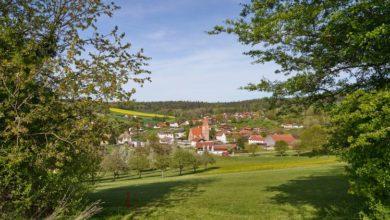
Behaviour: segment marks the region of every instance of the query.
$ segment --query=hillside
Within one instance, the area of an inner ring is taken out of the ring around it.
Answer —
[[[176,117],[165,115],[157,114],[141,112],[136,111],[128,110],[117,108],[110,108],[110,112],[117,114],[125,115],[129,115],[133,116],[149,118],[174,118]]]
[[[186,101],[170,101],[148,102],[115,103],[111,103],[112,107],[136,111],[166,115],[171,115],[177,117],[194,118],[204,115],[212,115],[224,113],[247,112],[259,112],[272,115],[276,117],[289,115],[290,118],[297,118],[301,117],[303,112],[309,108],[302,99],[296,99],[292,98],[288,99],[281,99],[263,98],[261,99],[257,99],[234,102],[218,102],[214,103]]]

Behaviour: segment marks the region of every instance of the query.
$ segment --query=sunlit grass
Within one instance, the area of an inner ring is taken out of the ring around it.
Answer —
[[[298,157],[290,156],[286,157],[264,156],[251,157],[241,156],[242,157],[219,158],[216,165],[208,169],[192,174],[190,169],[186,170],[186,175],[178,176],[176,170],[170,170],[167,178],[161,178],[158,171],[148,171],[143,178],[139,179],[134,175],[127,176],[114,182],[108,179],[101,181],[96,190],[90,197],[93,200],[102,199],[104,203],[104,210],[95,218],[106,219],[243,219],[316,219],[352,218],[356,217],[358,201],[347,194],[348,184],[343,173],[343,164],[338,162],[334,156],[308,157]]]
[[[109,110],[114,113],[126,115],[130,115],[140,117],[158,118],[168,118],[172,119],[176,117],[164,115],[159,114],[147,113],[134,111],[130,110],[126,110],[117,108],[110,108]]]
[[[334,156],[308,157],[301,157],[291,156],[277,157],[269,155],[265,156],[249,157],[238,157],[220,158],[217,165],[218,169],[211,170],[207,173],[211,174],[216,173],[244,172],[247,171],[263,170],[282,169],[300,167],[310,167],[329,164],[334,164],[338,162],[337,158]]]

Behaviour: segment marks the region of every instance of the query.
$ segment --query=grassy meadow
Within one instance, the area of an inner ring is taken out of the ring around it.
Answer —
[[[172,119],[176,117],[164,115],[151,113],[138,112],[138,111],[127,110],[116,108],[109,108],[110,112],[123,115],[128,115],[140,117],[153,118],[170,118]]]
[[[89,197],[93,200],[101,199],[104,203],[102,212],[95,216],[96,219],[308,219],[356,218],[357,212],[358,200],[347,194],[348,184],[343,173],[343,165],[334,156],[308,157],[298,157],[294,156],[280,157],[269,155],[263,155],[255,157],[239,156],[227,158],[219,158],[216,164],[206,169],[200,169],[194,175],[189,168],[183,176],[177,176],[176,170],[169,171],[166,178],[161,178],[158,171],[145,172],[142,179],[137,178],[135,174],[124,175],[116,181],[112,181],[111,177],[107,176],[100,181],[95,191]]]

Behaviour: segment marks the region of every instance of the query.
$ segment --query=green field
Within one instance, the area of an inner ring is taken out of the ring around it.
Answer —
[[[109,110],[113,113],[125,115],[137,116],[138,117],[155,118],[168,118],[172,119],[176,117],[164,115],[159,114],[147,113],[134,111],[121,109],[117,108],[110,108]]]
[[[226,219],[316,219],[353,218],[357,217],[358,200],[347,194],[348,184],[343,173],[343,164],[339,162],[333,157],[288,157],[260,156],[252,158],[244,156],[218,159],[217,164],[207,170],[201,170],[193,175],[188,169],[186,175],[180,176],[173,170],[167,173],[169,177],[162,179],[157,171],[151,171],[145,174],[140,180],[133,175],[126,175],[114,182],[110,178],[104,179],[99,183],[97,189],[89,196],[93,200],[101,199],[104,203],[104,210],[94,218],[101,219]]]

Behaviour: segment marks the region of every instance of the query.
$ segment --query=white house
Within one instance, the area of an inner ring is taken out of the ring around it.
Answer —
[[[132,141],[130,132],[127,131],[125,132],[119,136],[117,140],[117,144],[131,144]]]
[[[281,127],[283,127],[285,129],[296,129],[303,128],[303,126],[302,125],[292,124],[282,124]]]
[[[145,147],[146,145],[146,143],[141,141],[131,141],[129,144],[134,147]]]
[[[265,144],[265,142],[264,138],[260,135],[251,135],[248,139],[248,143],[251,144]]]
[[[172,123],[171,123],[168,125],[172,128],[178,128],[179,126],[180,125],[176,122]]]
[[[173,139],[174,138],[174,134],[172,133],[163,132],[159,132],[157,135],[159,139],[169,138]]]
[[[223,132],[219,132],[218,134],[217,132],[216,139],[216,140],[221,141],[223,143],[227,143],[227,138],[225,133]]]
[[[161,139],[160,138],[159,143],[164,144],[169,144],[170,145],[174,143],[174,139],[169,137],[166,137]]]
[[[174,135],[176,139],[184,138],[185,136],[185,132],[176,132]]]
[[[184,121],[184,122],[179,125],[181,126],[186,126],[190,124],[188,120],[186,121]]]
[[[198,138],[194,138],[196,139],[192,139],[190,142],[190,144],[192,147],[196,147],[197,143],[201,141],[202,140]]]
[[[212,154],[223,156],[221,155],[229,155],[229,150],[232,150],[237,148],[237,145],[235,144],[217,144],[212,141],[205,141],[201,142],[198,142],[196,145],[196,149],[198,154],[202,154],[207,151],[208,152]]]

